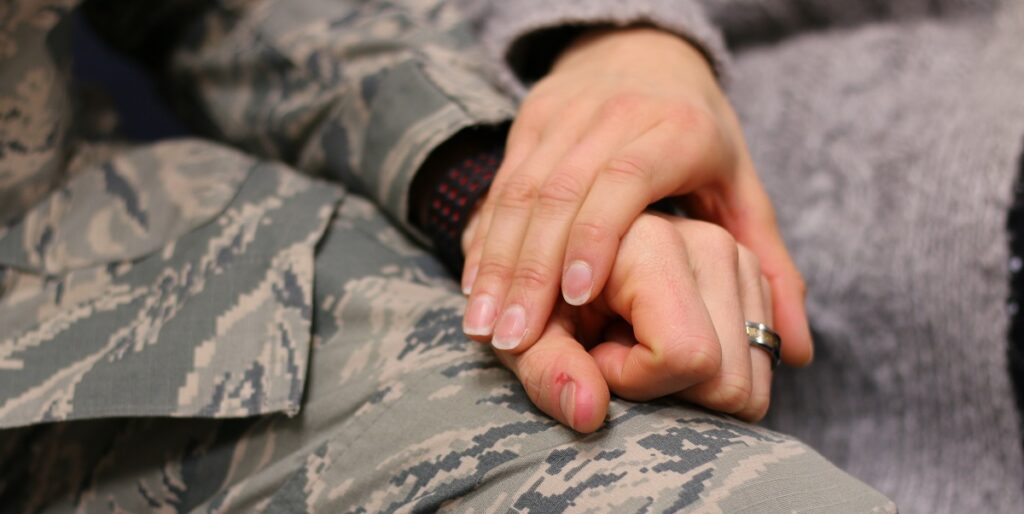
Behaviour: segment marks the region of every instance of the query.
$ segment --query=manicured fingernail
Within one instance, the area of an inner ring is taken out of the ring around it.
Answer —
[[[471,268],[470,268],[463,281],[462,292],[467,296],[471,293],[479,268],[479,267],[475,265]]]
[[[593,285],[593,272],[591,267],[587,263],[578,260],[572,262],[563,274],[562,283],[563,296],[566,302],[571,305],[578,306],[582,305],[588,301],[592,293]]]
[[[479,336],[486,336],[491,334],[492,328],[496,314],[496,303],[493,297],[486,295],[481,295],[471,301],[464,318],[463,327],[464,333],[468,335]]]
[[[563,416],[566,422],[572,427],[575,425],[574,415],[575,411],[575,383],[570,381],[563,386],[560,395],[560,405]]]
[[[519,305],[513,305],[505,309],[495,326],[494,337],[491,344],[496,348],[502,350],[511,350],[518,346],[524,337],[526,329],[526,313],[524,308]]]

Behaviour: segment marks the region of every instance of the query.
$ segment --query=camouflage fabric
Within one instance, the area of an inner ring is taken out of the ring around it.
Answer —
[[[69,52],[50,52],[48,42],[69,44],[68,23],[61,23],[74,0],[59,1],[5,1],[0,4],[0,226],[7,223],[45,195],[60,178],[65,162],[70,103],[65,85],[69,74]]]
[[[518,383],[484,347],[466,340],[459,327],[464,298],[436,260],[409,240],[405,212],[412,176],[432,149],[463,127],[509,120],[513,103],[490,84],[460,11],[443,0],[370,1],[254,0],[127,2],[96,0],[120,48],[151,60],[179,102],[216,137],[249,153],[194,138],[112,151],[83,151],[70,110],[68,16],[74,0],[6,0],[0,8],[0,378],[0,512],[227,512],[554,511],[893,512],[892,503],[793,439],[707,412],[665,403],[631,404],[616,400],[604,430],[583,438],[533,409]]]
[[[351,195],[345,199],[317,252],[313,322],[314,339],[305,402],[295,418],[278,415],[236,420],[114,419],[63,423],[9,433],[0,462],[32,462],[0,476],[7,489],[0,502],[17,511],[77,512],[399,512],[444,510],[462,512],[516,511],[521,512],[895,512],[889,500],[834,467],[800,442],[769,431],[692,408],[664,403],[636,404],[615,400],[605,429],[583,438],[535,409],[511,373],[503,369],[487,348],[462,336],[459,319],[465,301],[436,260],[408,242],[369,202]]]
[[[7,290],[0,300],[0,388],[0,427],[47,421],[117,415],[240,416],[277,411],[298,412],[305,377],[310,330],[314,250],[341,190],[306,179],[281,165],[258,161],[228,149],[199,141],[173,141],[135,150],[79,173],[34,208],[0,237],[0,258]]]
[[[288,161],[294,168],[258,162],[232,151],[193,141],[137,148],[128,155],[87,166],[70,181],[66,172],[74,144],[67,77],[70,48],[68,16],[76,1],[16,0],[0,6],[0,224],[0,326],[0,427],[111,415],[234,416],[298,410],[306,367],[312,252],[339,192],[295,175],[295,169],[331,178],[370,196],[396,220],[405,220],[412,177],[431,150],[463,127],[505,121],[514,113],[511,101],[486,82],[481,56],[471,48],[467,21],[445,3],[434,0],[379,2],[167,0],[156,4],[95,0],[84,5],[102,13],[118,47],[150,62],[167,80],[175,97],[216,136],[266,158]],[[153,46],[152,39],[180,39],[173,45]]]

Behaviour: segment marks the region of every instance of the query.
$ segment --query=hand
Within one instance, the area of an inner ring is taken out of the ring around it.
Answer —
[[[788,365],[805,365],[811,358],[811,341],[803,305],[803,283],[781,240],[770,201],[754,170],[736,118],[702,54],[681,39],[652,29],[620,29],[585,38],[564,53],[547,77],[536,86],[525,101],[509,135],[506,156],[490,192],[465,232],[466,263],[462,286],[470,296],[464,329],[468,335],[502,349],[527,349],[542,334],[561,287],[562,296],[570,305],[583,305],[599,296],[605,286],[623,235],[642,211],[658,199],[688,194],[688,213],[721,225],[757,254],[774,292],[776,327],[786,342],[783,358]]]
[[[628,229],[601,296],[581,309],[560,302],[535,344],[524,350],[496,351],[501,361],[517,375],[532,401],[543,411],[580,432],[592,432],[601,426],[607,411],[610,391],[626,399],[641,401],[669,395],[750,421],[760,420],[768,410],[772,369],[767,352],[749,345],[743,324],[748,320],[772,324],[770,285],[761,274],[758,259],[718,226],[698,221],[644,213]]]

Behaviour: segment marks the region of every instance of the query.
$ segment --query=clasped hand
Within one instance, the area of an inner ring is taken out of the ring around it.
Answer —
[[[503,361],[519,376],[536,405],[581,432],[597,429],[607,407],[609,390],[627,399],[642,400],[671,395],[746,419],[760,419],[767,408],[771,374],[766,353],[749,348],[743,321],[763,321],[775,327],[784,339],[783,361],[800,366],[811,360],[811,342],[803,306],[803,283],[781,240],[770,201],[754,170],[737,119],[703,55],[681,38],[652,29],[635,28],[596,32],[580,39],[559,57],[551,72],[530,91],[510,131],[505,157],[490,191],[463,234],[467,258],[462,282],[469,299],[463,327],[468,336],[491,342]],[[650,204],[665,198],[678,198],[688,214],[713,223],[643,214]]]

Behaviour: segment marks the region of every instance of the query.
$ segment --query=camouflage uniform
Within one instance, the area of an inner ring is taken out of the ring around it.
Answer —
[[[501,122],[514,115],[514,102],[491,84],[485,61],[475,52],[468,20],[453,5],[435,0],[376,2],[231,0],[103,3],[119,7],[107,28],[127,51],[152,52],[176,97],[207,130],[250,154],[202,140],[178,140],[108,152],[83,152],[70,115],[68,14],[75,0],[3,0],[0,11],[0,241],[0,428],[0,511],[56,511],[367,512],[448,509],[474,511],[754,511],[891,512],[892,504],[794,439],[696,409],[663,403],[635,404],[614,400],[606,428],[582,437],[541,414],[485,347],[469,342],[460,332],[463,297],[435,259],[409,240],[405,214],[411,178],[431,150],[463,127]],[[154,40],[181,42],[163,50]]]

